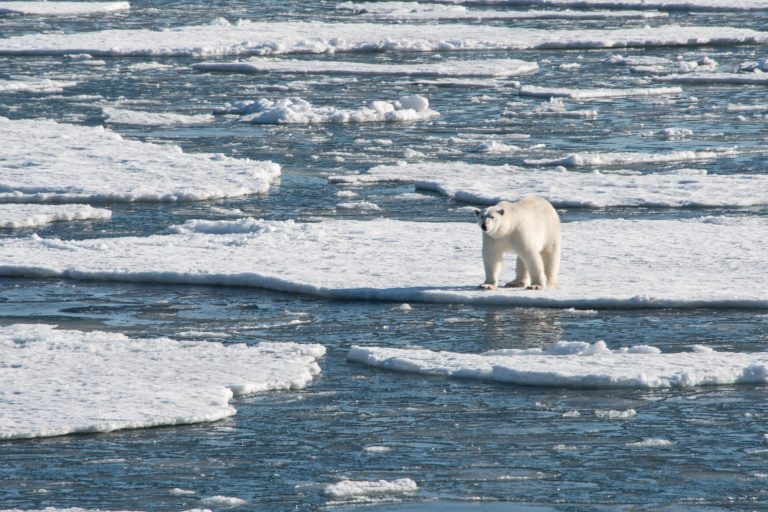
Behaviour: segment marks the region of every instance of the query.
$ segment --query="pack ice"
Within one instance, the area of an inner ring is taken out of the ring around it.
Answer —
[[[8,2],[0,2],[0,14],[18,14],[35,15],[58,16],[68,16],[87,15],[99,13],[106,13],[131,9],[129,2],[91,2],[55,1],[51,2],[45,1],[12,1]]]
[[[244,344],[226,345],[206,341],[182,342],[165,338],[151,339],[132,339],[117,333],[61,330],[49,325],[19,325],[0,328],[0,415],[0,439],[47,437],[74,433],[107,432],[114,430],[188,424],[218,420],[236,414],[230,402],[234,398],[270,390],[302,389],[321,371],[316,361],[326,353],[324,346],[289,343],[263,343],[252,347]]]
[[[11,120],[0,117],[0,138],[5,144],[0,156],[0,202],[95,202],[172,201],[214,199],[264,193],[281,172],[276,163],[236,159],[217,154],[186,154],[177,146],[146,143],[124,139],[119,135],[99,127],[84,127],[43,120]]]
[[[111,218],[112,213],[109,209],[95,208],[88,205],[77,204],[65,205],[12,204],[0,204],[0,228],[17,229],[42,226],[50,223],[77,220],[101,220]]]

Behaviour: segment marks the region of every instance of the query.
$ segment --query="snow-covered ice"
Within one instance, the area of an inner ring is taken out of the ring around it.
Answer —
[[[117,134],[99,127],[85,127],[40,120],[10,120],[0,117],[0,138],[3,142],[3,150],[0,154],[0,202],[90,202],[169,201],[214,199],[264,193],[280,173],[280,167],[273,163],[230,158],[219,154],[186,154],[179,147],[126,140]]]
[[[578,19],[639,18],[656,18],[668,16],[666,12],[643,10],[630,11],[624,10],[540,10],[514,11],[472,10],[460,5],[431,4],[415,2],[343,2],[336,5],[337,9],[354,13],[362,17],[381,18],[391,18],[405,20],[516,20],[539,19]]]
[[[196,125],[207,124],[215,120],[214,116],[210,114],[190,115],[162,112],[151,112],[131,110],[112,107],[101,107],[106,118],[106,122],[116,124],[138,125],[149,126],[184,125]]]
[[[669,10],[720,10],[724,11],[759,10],[768,8],[768,0],[437,0],[444,3],[460,4],[497,5],[529,5],[553,7],[602,8],[664,9]]]
[[[185,224],[176,234],[70,241],[32,237],[0,240],[0,275],[205,285],[246,286],[339,299],[485,304],[571,308],[738,307],[768,309],[768,290],[763,284],[764,255],[768,252],[768,221],[764,218],[729,217],[679,220],[647,220],[625,219],[570,222],[563,225],[564,251],[559,288],[537,291],[502,289],[491,292],[478,289],[483,277],[480,233],[468,212],[468,223],[426,223],[379,219],[367,221],[333,220],[307,224],[288,221],[249,221],[247,230],[242,224],[229,221]],[[514,261],[508,258],[501,276],[504,281],[514,273]]]
[[[583,152],[571,154],[560,158],[544,159],[527,159],[523,162],[527,165],[546,166],[581,167],[605,167],[628,166],[642,164],[653,164],[712,160],[724,157],[732,157],[743,153],[733,148],[724,148],[702,151],[672,151],[652,153],[617,152]]]
[[[200,500],[200,504],[207,507],[220,508],[232,508],[241,506],[246,504],[248,502],[240,498],[220,495],[208,497]]]
[[[684,388],[696,386],[768,383],[768,352],[745,353],[741,352],[721,352],[639,353],[603,350],[596,353],[578,354],[521,354],[517,355],[471,354],[427,350],[353,346],[348,353],[348,360],[388,370],[500,382],[519,385],[606,389],[619,388]],[[596,414],[603,419],[628,419],[634,416],[634,410],[624,411],[602,411]]]
[[[194,70],[210,72],[247,73],[251,74],[268,72],[279,73],[372,75],[390,75],[451,77],[484,76],[502,78],[531,73],[538,70],[538,63],[514,59],[460,60],[448,60],[432,63],[409,64],[363,63],[344,61],[303,60],[252,59],[238,62],[204,62],[191,65]]]
[[[55,80],[43,78],[25,77],[15,77],[14,79],[8,80],[0,80],[0,93],[16,93],[21,92],[44,93],[59,93],[63,92],[65,88],[69,88],[78,85],[78,82],[69,80]]]
[[[236,412],[230,403],[231,399],[265,391],[299,389],[309,385],[320,370],[316,360],[325,354],[324,346],[289,343],[264,343],[253,346],[242,344],[228,345],[202,341],[178,341],[165,338],[151,339],[132,339],[118,333],[59,330],[49,325],[17,325],[0,328],[0,358],[4,370],[0,375],[0,439],[45,437],[88,432],[104,432],[125,429],[215,421],[232,415]]]
[[[522,85],[519,91],[520,96],[549,97],[564,97],[579,100],[630,97],[640,96],[641,97],[659,95],[677,95],[682,93],[682,89],[678,87],[634,88],[604,88],[588,89],[566,88],[548,87],[529,85]]]
[[[109,209],[97,208],[80,204],[63,205],[9,204],[0,204],[0,228],[7,228],[16,229],[42,226],[50,223],[57,222],[79,220],[98,220],[111,218],[112,213]]]
[[[753,73],[718,73],[696,74],[673,74],[654,77],[654,80],[672,82],[677,82],[687,84],[730,84],[753,85],[768,85],[768,73],[758,72]]]
[[[416,482],[409,478],[402,478],[394,480],[361,481],[343,480],[334,484],[327,485],[324,489],[324,494],[330,497],[337,498],[343,498],[389,494],[399,494],[409,492],[414,492],[418,490]]]
[[[121,1],[111,2],[56,1],[5,1],[0,3],[0,14],[19,14],[34,15],[57,16],[74,16],[121,11],[130,9],[130,3]]]
[[[43,55],[58,55],[76,53],[88,53],[95,56],[175,56],[272,55],[294,53],[315,53],[393,51],[430,51],[557,48],[607,48],[743,44],[760,44],[768,41],[768,33],[742,28],[715,26],[666,26],[607,30],[546,30],[463,24],[444,24],[436,25],[412,24],[269,22],[238,21],[234,23],[219,19],[207,25],[177,27],[158,30],[134,29],[113,29],[96,32],[67,34],[51,33],[30,34],[0,39],[0,54]]]
[[[659,173],[603,172],[580,172],[555,169],[546,171],[526,169],[507,165],[495,166],[456,162],[420,162],[400,165],[383,165],[374,167],[364,174],[336,175],[328,178],[332,183],[358,185],[390,182],[412,184],[418,189],[436,192],[453,199],[489,205],[502,200],[514,201],[528,195],[544,196],[558,207],[594,207],[631,206],[682,207],[748,207],[768,204],[768,177],[760,174],[709,175],[703,171],[685,170]]]
[[[216,115],[241,115],[243,121],[255,124],[307,124],[340,123],[391,122],[416,121],[438,117],[439,113],[430,109],[428,99],[422,96],[402,96],[398,101],[373,101],[367,106],[356,109],[346,109],[326,106],[316,107],[302,98],[293,97],[277,100],[261,99],[250,102],[237,102],[229,106],[213,110]]]

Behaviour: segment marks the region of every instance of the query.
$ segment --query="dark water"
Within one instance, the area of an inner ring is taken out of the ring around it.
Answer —
[[[218,288],[0,278],[0,323],[53,323],[66,328],[112,330],[139,337],[180,337],[193,330],[227,334],[226,342],[287,341],[322,344],[328,348],[318,380],[302,392],[264,394],[235,402],[237,416],[214,424],[0,443],[0,508],[84,507],[88,509],[174,511],[201,506],[200,498],[222,494],[247,500],[241,510],[536,510],[768,510],[768,420],[764,385],[665,391],[617,391],[542,389],[385,372],[345,362],[350,345],[419,347],[460,352],[548,346],[557,341],[604,341],[612,348],[643,343],[676,352],[698,343],[717,350],[764,351],[768,340],[768,314],[758,311],[716,310],[586,311],[420,305],[405,313],[389,303],[338,302],[241,288]],[[401,161],[407,148],[433,159],[490,164],[520,164],[524,158],[545,158],[580,151],[666,151],[738,146],[755,152],[713,161],[637,168],[649,172],[689,166],[713,173],[765,173],[766,113],[727,112],[728,103],[766,105],[764,86],[687,86],[679,97],[591,101],[577,107],[599,110],[594,121],[514,115],[541,104],[542,99],[518,97],[512,85],[463,87],[414,84],[412,79],[390,76],[336,77],[296,74],[234,75],[197,73],[188,68],[194,58],[109,58],[99,67],[60,57],[0,57],[0,78],[23,75],[80,81],[62,94],[0,94],[0,115],[14,119],[45,118],[85,125],[104,125],[101,105],[156,112],[203,114],[229,101],[300,96],[317,105],[348,107],[413,93],[425,94],[441,117],[421,123],[335,126],[250,126],[224,119],[203,127],[110,126],[127,138],[178,144],[189,152],[218,152],[237,157],[274,160],[284,166],[281,181],[264,196],[204,203],[111,205],[113,219],[2,232],[2,238],[30,235],[82,238],[152,234],[191,218],[226,219],[221,209],[238,209],[254,218],[311,220],[350,216],[362,219],[381,216],[429,222],[466,219],[465,204],[424,193],[417,200],[400,197],[413,187],[381,184],[358,191],[383,209],[376,212],[335,211],[337,186],[326,183],[327,174],[364,171],[375,164]],[[75,32],[116,28],[154,28],[204,23],[218,17],[275,20],[343,20],[332,2],[138,2],[127,13],[71,18],[0,16],[0,37],[45,31]],[[728,70],[766,55],[764,46],[700,47],[683,48],[444,53],[446,59],[518,58],[538,61],[542,69],[525,83],[569,87],[622,86],[644,77],[604,61],[612,54],[698,59],[708,55]],[[666,20],[528,21],[513,26],[559,29],[616,28],[667,23],[768,28],[766,13],[678,13]],[[323,486],[341,480],[392,480],[405,477],[415,480],[420,490],[376,505],[334,501],[322,494]],[[611,208],[561,210],[563,221],[618,217],[675,218],[711,215],[767,215],[765,210]],[[508,155],[486,155],[453,138],[468,134],[480,141],[494,139],[523,146],[547,145]],[[327,57],[365,62],[409,63],[434,61],[435,54],[377,53]],[[670,127],[689,128],[694,136],[675,142],[640,135]],[[601,418],[594,411],[632,409],[638,414],[625,420]],[[361,152],[358,139],[389,139],[393,144]],[[172,67],[136,72],[131,64],[155,61]],[[309,322],[290,326],[285,313],[301,313]],[[568,72],[558,66],[576,62],[582,67]],[[189,497],[170,493],[177,488],[196,492]],[[385,453],[365,448],[387,446]]]

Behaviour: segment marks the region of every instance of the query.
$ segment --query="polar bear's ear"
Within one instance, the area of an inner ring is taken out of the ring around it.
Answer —
[[[497,213],[500,215],[504,215],[504,209],[499,209],[498,208]]]
[[[473,214],[477,217],[479,217],[481,213],[481,210],[476,208],[475,207]]]

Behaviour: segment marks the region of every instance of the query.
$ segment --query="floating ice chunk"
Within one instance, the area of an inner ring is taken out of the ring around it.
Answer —
[[[561,88],[557,88],[527,85],[522,85],[518,93],[523,96],[548,97],[563,97],[580,100],[589,99],[599,99],[610,98],[661,95],[676,95],[682,93],[682,89],[678,87],[634,88],[627,88],[623,89],[613,88],[581,89]]]
[[[188,115],[169,113],[146,112],[108,107],[101,107],[108,123],[121,124],[151,126],[182,125],[196,125],[207,124],[211,122],[215,119],[212,115]]]
[[[418,490],[417,484],[411,478],[403,478],[395,480],[361,481],[343,480],[334,484],[329,485],[324,488],[324,494],[330,497],[337,498],[345,498],[363,496],[394,494],[400,494],[410,492],[414,492]]]
[[[407,302],[465,303],[568,308],[663,308],[732,307],[768,309],[768,290],[763,284],[764,255],[768,252],[768,219],[761,217],[721,217],[693,220],[650,220],[620,219],[565,223],[562,235],[569,254],[563,262],[559,288],[533,292],[506,288],[491,293],[477,288],[483,277],[480,233],[475,223],[422,223],[380,219],[359,221],[337,219],[314,223],[256,221],[250,232],[223,234],[195,233],[66,241],[37,237],[0,239],[0,275],[208,285],[249,286],[337,299]],[[507,262],[501,280],[514,273],[514,264]],[[205,227],[210,232],[217,232],[214,226]]]
[[[530,110],[519,111],[509,110],[503,112],[502,115],[507,116],[517,116],[521,115],[530,116],[548,116],[570,118],[595,119],[598,114],[597,110],[589,109],[590,110],[583,109],[571,110],[567,109],[562,98],[551,97],[548,102],[544,102]]]
[[[514,59],[446,60],[434,63],[405,64],[363,63],[344,61],[300,60],[251,59],[251,60],[226,63],[204,62],[190,66],[198,71],[240,73],[262,73],[266,72],[281,73],[342,74],[361,75],[391,75],[449,77],[490,77],[503,78],[531,73],[538,70],[538,63]]]
[[[207,25],[168,28],[161,30],[138,29],[108,30],[97,32],[27,34],[0,39],[0,54],[60,55],[84,51],[95,56],[178,56],[273,55],[293,53],[332,53],[356,51],[429,51],[567,48],[613,48],[659,46],[700,46],[710,44],[761,44],[768,41],[768,33],[741,28],[711,26],[707,27],[666,25],[657,27],[627,28],[612,30],[570,30],[532,29],[464,24],[391,24],[357,23],[267,22],[239,21],[233,24],[222,19]]]
[[[231,158],[216,154],[186,154],[179,147],[126,140],[114,133],[99,127],[85,127],[40,120],[25,120],[13,121],[0,117],[0,138],[3,142],[3,150],[0,154],[0,202],[95,202],[169,201],[218,199],[264,193],[280,173],[280,167],[274,163]]]
[[[512,355],[487,355],[438,352],[427,350],[353,346],[348,353],[348,360],[384,369],[430,375],[440,375],[521,385],[601,389],[622,388],[685,388],[694,386],[740,384],[765,384],[768,380],[768,353],[740,353],[736,352],[639,354],[609,352],[586,356],[534,354]],[[620,416],[623,420],[633,415],[628,411],[618,412],[606,413],[608,417]]]
[[[167,233],[176,234],[190,234],[194,233],[205,234],[227,234],[250,233],[257,233],[264,229],[264,225],[259,221],[249,217],[231,221],[214,221],[193,219],[187,221],[181,225],[177,225],[167,228]]]
[[[520,150],[520,147],[514,145],[510,145],[497,141],[493,140],[491,141],[482,143],[478,146],[477,151],[481,153],[494,154],[503,154],[515,152]]]
[[[591,8],[595,7],[612,8],[663,9],[666,10],[720,10],[724,11],[757,10],[768,8],[768,0],[639,0],[439,0],[447,3],[493,5],[529,5],[559,7]]]
[[[42,78],[22,77],[16,77],[15,79],[9,80],[0,80],[0,93],[14,93],[21,92],[44,93],[61,93],[65,88],[69,88],[78,85],[77,81],[55,80]]]
[[[530,19],[595,19],[618,18],[649,18],[666,17],[667,13],[655,11],[580,10],[576,11],[566,10],[561,11],[549,10],[510,11],[470,10],[463,6],[453,5],[427,4],[415,2],[344,2],[336,5],[337,10],[345,10],[365,17],[402,19],[409,20],[507,20]]]
[[[131,9],[129,2],[97,2],[65,1],[54,1],[50,2],[44,1],[10,1],[8,2],[0,2],[0,14],[6,14],[10,13],[15,14],[40,15],[53,16],[74,16],[113,12]]]
[[[112,214],[111,210],[100,208],[94,208],[88,205],[75,204],[69,205],[34,205],[12,204],[0,204],[0,228],[18,229],[42,226],[54,222],[81,220],[101,220],[111,218]]]
[[[527,195],[542,195],[559,207],[655,206],[660,207],[744,207],[768,204],[768,176],[756,174],[709,175],[699,170],[684,169],[668,173],[642,173],[578,172],[563,170],[540,171],[504,165],[500,166],[481,165],[461,162],[419,162],[393,166],[385,165],[373,167],[365,174],[329,176],[330,183],[360,185],[382,183],[401,183],[412,184],[418,189],[438,193],[446,197],[472,203],[494,204],[501,200],[516,200]]]
[[[641,448],[664,447],[673,445],[674,442],[666,439],[660,438],[647,438],[640,441],[627,443],[626,444],[627,447]]]
[[[420,96],[405,96],[397,102],[373,101],[366,107],[354,110],[331,107],[314,107],[306,100],[295,97],[276,100],[261,99],[253,102],[239,102],[227,107],[217,109],[213,112],[218,115],[229,114],[246,116],[242,120],[256,124],[308,124],[331,123],[357,123],[372,122],[413,121],[427,119],[438,116],[438,113],[428,108],[428,100]]]
[[[231,497],[218,495],[216,496],[208,497],[200,500],[201,505],[208,507],[217,508],[232,508],[241,506],[246,504],[248,501],[235,497]]]
[[[667,140],[680,140],[692,137],[693,135],[692,130],[684,128],[671,127],[660,130],[656,132],[651,132],[650,135],[658,137]]]
[[[639,73],[653,74],[674,73],[695,73],[712,72],[717,69],[718,63],[712,58],[705,56],[696,61],[692,61],[674,60],[660,57],[638,56],[632,56],[626,57],[619,55],[615,55],[608,58],[605,62],[609,64],[616,64],[628,66],[632,72]]]
[[[753,62],[742,63],[739,67],[739,71],[750,72],[768,72],[768,58],[763,58]]]
[[[595,415],[599,418],[603,419],[620,420],[627,420],[636,417],[637,413],[635,409],[629,409],[625,410],[595,410]]]
[[[326,352],[323,346],[288,343],[264,343],[253,346],[161,339],[132,339],[117,333],[58,330],[49,325],[14,325],[0,329],[0,341],[5,369],[0,376],[0,439],[44,437],[86,432],[107,432],[120,429],[186,424],[213,421],[236,414],[229,402],[232,398],[270,390],[298,389],[307,386],[320,371],[316,360]]]
[[[382,209],[374,203],[366,201],[358,201],[356,202],[345,202],[337,204],[336,208],[340,210],[351,210],[374,211],[378,211]]]
[[[655,80],[662,81],[677,82],[687,84],[734,84],[757,85],[768,85],[768,73],[759,73],[720,73],[698,74],[677,74],[665,75],[654,77]]]
[[[577,167],[611,167],[655,163],[665,163],[712,160],[723,157],[736,156],[739,152],[731,148],[724,148],[719,150],[709,151],[676,151],[661,153],[601,153],[597,152],[581,153],[575,153],[561,158],[549,159],[529,159],[523,161],[527,165]]]

